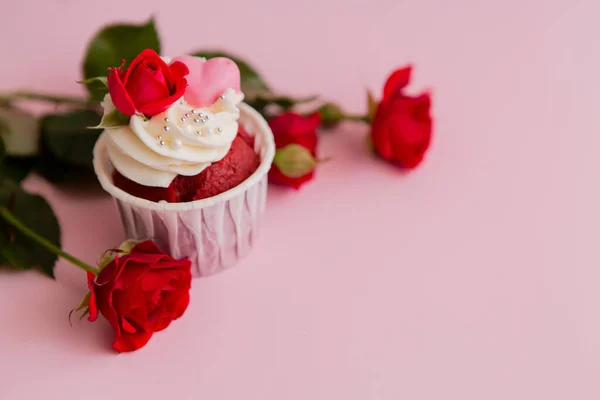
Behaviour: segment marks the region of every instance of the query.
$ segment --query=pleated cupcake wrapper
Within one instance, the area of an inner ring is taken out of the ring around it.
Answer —
[[[102,134],[94,149],[94,168],[103,187],[114,197],[127,238],[140,240],[153,239],[161,249],[177,259],[187,257],[192,261],[192,269],[194,276],[207,276],[224,270],[233,266],[250,251],[258,238],[260,223],[266,207],[267,191],[267,176],[275,151],[272,133],[263,117],[246,104],[241,104],[240,122],[249,133],[255,135],[255,150],[260,154],[261,162],[257,170],[245,181],[236,187],[219,195],[206,199],[185,203],[157,203],[132,196],[118,188],[112,182],[113,168],[106,152],[106,134]]]
[[[127,237],[141,240],[152,238],[159,247],[176,259],[187,257],[192,261],[194,275],[199,276],[210,275],[224,270],[235,265],[239,259],[248,254],[258,236],[260,221],[265,209],[267,190],[267,179],[265,175],[259,182],[237,196],[209,207],[180,211],[140,208],[124,201],[116,200],[117,205]]]

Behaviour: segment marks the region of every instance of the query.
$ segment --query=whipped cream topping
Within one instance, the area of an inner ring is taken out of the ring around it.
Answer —
[[[168,187],[177,175],[193,176],[201,172],[212,163],[220,161],[227,154],[238,131],[239,105],[245,96],[228,87],[212,105],[200,108],[193,108],[182,98],[170,106],[167,110],[148,119],[141,115],[132,115],[129,125],[105,130],[109,139],[107,147],[109,157],[116,170],[129,179],[141,185],[157,187]],[[105,114],[115,109],[108,94],[103,103]]]

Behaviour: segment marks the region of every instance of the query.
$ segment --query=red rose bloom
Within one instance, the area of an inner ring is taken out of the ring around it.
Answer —
[[[108,87],[112,100],[116,108],[125,115],[132,116],[137,111],[149,117],[163,112],[172,104],[183,96],[187,83],[185,76],[189,74],[188,67],[184,63],[177,61],[168,66],[154,50],[146,49],[136,57],[125,72],[122,65],[118,68],[109,68]]]
[[[115,336],[113,347],[118,352],[134,351],[144,346],[155,332],[165,329],[174,320],[182,316],[188,305],[191,282],[191,263],[188,259],[176,260],[162,252],[151,240],[135,244],[130,253],[121,256],[117,255],[96,277],[88,271],[88,285],[91,291],[89,302],[89,321],[96,321],[99,312],[111,323]]]
[[[410,82],[411,66],[395,71],[388,79],[384,88],[383,98],[378,107],[372,123],[371,136],[376,152],[383,158],[402,167],[415,168],[421,161],[430,144],[432,133],[432,119],[430,115],[431,98],[428,92],[415,97],[404,95],[403,90]]]
[[[316,157],[317,137],[316,131],[320,123],[320,117],[318,113],[313,114],[305,117],[295,113],[288,112],[277,116],[269,120],[269,125],[272,129],[277,150],[292,144],[297,144],[307,149],[312,155],[312,157]],[[281,185],[288,186],[298,189],[302,185],[313,178],[314,174],[314,169],[300,177],[292,177],[286,176],[274,163],[269,173],[269,178],[270,182]]]

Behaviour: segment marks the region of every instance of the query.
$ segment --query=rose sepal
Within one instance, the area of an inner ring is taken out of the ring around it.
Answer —
[[[98,262],[98,274],[109,264],[114,260],[117,255],[124,255],[129,254],[135,245],[140,242],[136,240],[126,240],[117,248],[106,250]],[[88,287],[89,291],[85,294],[78,306],[69,312],[69,321],[71,324],[71,317],[74,312],[83,311],[79,319],[81,320],[89,314],[90,316],[89,320],[93,321],[97,318],[91,315],[90,312],[90,300],[93,295],[92,286],[97,275],[88,271]]]

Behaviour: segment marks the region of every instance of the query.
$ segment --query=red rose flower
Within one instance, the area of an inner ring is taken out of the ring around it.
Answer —
[[[97,277],[88,271],[88,285],[91,291],[89,299],[89,321],[96,321],[99,312],[111,323],[115,336],[113,347],[118,352],[134,351],[144,346],[155,332],[165,329],[174,320],[182,316],[188,305],[191,282],[191,262],[187,259],[175,260],[163,252],[150,240],[135,245],[128,254],[117,256],[101,270]]]
[[[137,111],[149,117],[163,112],[172,104],[183,96],[187,83],[185,76],[189,74],[188,67],[184,63],[177,61],[168,66],[154,50],[146,49],[136,57],[125,72],[122,65],[118,68],[109,68],[108,87],[112,100],[116,108],[125,115],[132,116]]]
[[[384,87],[383,98],[378,107],[372,123],[371,136],[374,147],[377,153],[386,160],[406,168],[415,168],[421,161],[430,144],[432,133],[432,119],[430,115],[431,98],[428,92],[415,97],[408,96],[402,92],[410,81],[411,67],[407,67],[395,71],[388,79]]]
[[[288,112],[275,117],[269,120],[269,124],[273,132],[277,151],[273,165],[269,173],[269,180],[273,183],[292,187],[296,189],[313,178],[317,143],[317,137],[316,130],[320,123],[320,115],[316,113],[305,117],[295,113]]]

